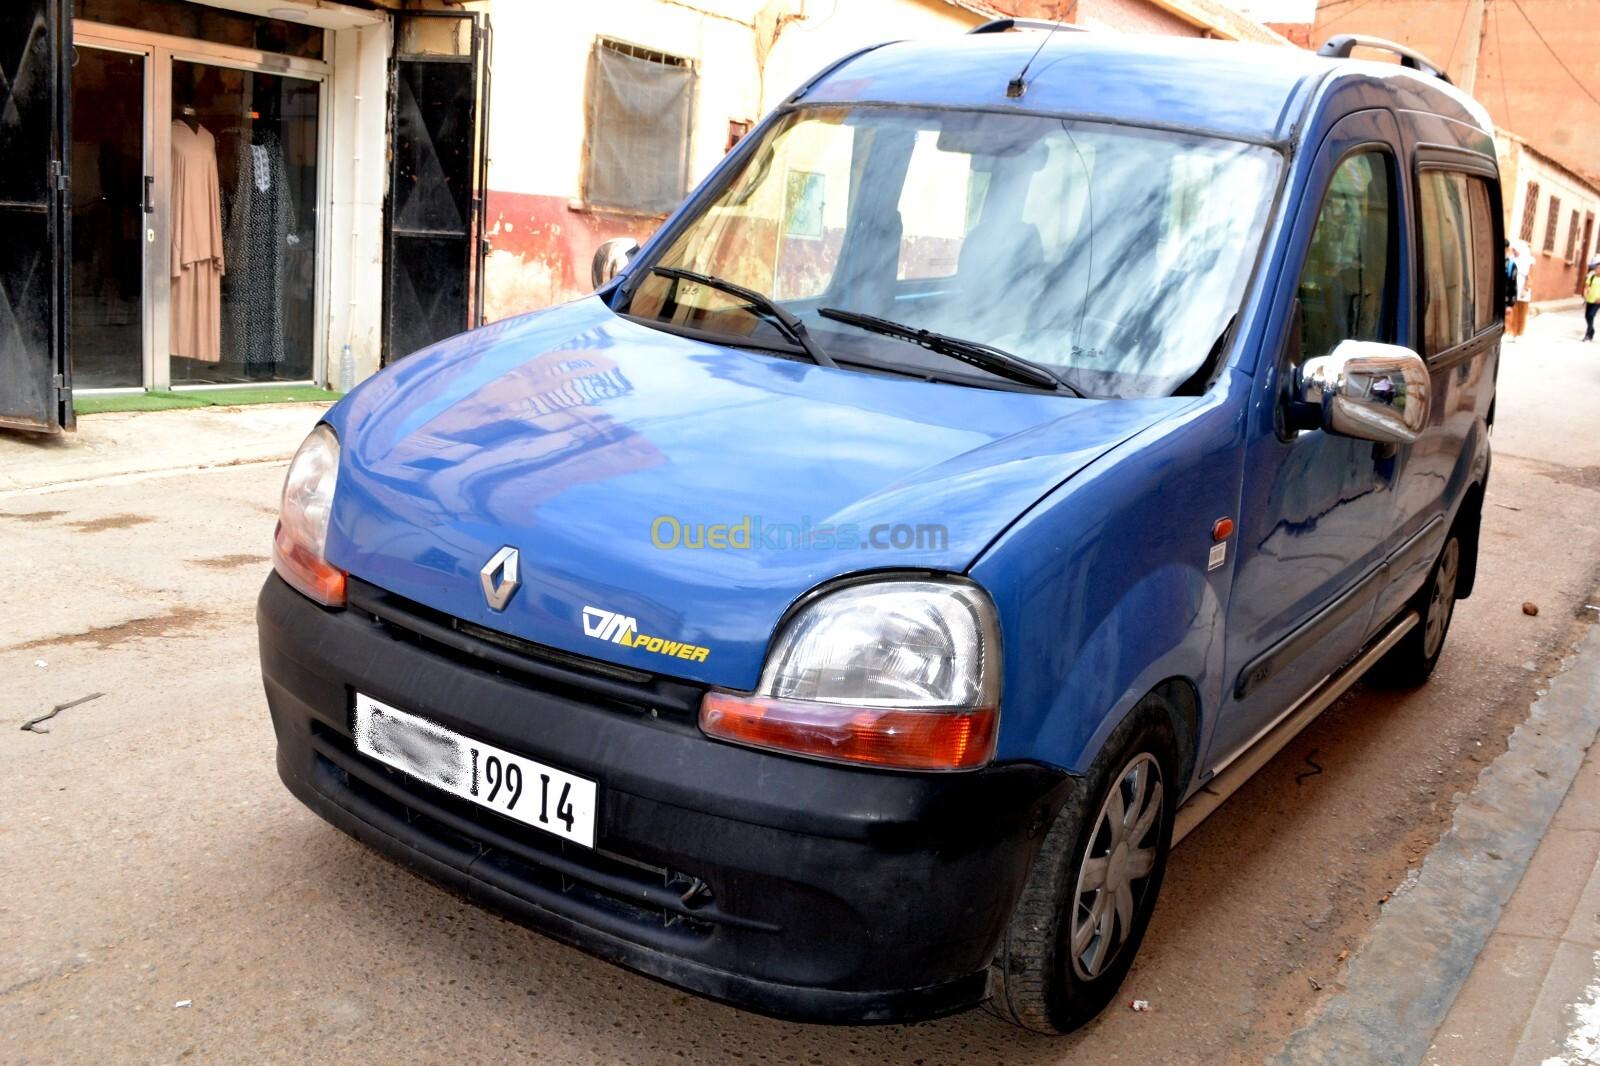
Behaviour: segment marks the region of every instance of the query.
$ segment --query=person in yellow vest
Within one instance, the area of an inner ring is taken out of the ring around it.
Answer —
[[[1594,340],[1596,331],[1596,316],[1600,309],[1600,254],[1589,258],[1588,271],[1584,281],[1583,294],[1585,305],[1586,332],[1583,340],[1587,342]]]

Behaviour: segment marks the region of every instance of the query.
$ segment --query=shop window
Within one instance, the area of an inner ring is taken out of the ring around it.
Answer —
[[[1540,192],[1540,183],[1530,181],[1527,188],[1522,219],[1519,232],[1520,239],[1531,244],[1533,238]]]
[[[690,129],[696,75],[693,63],[687,59],[612,40],[600,39],[593,50],[589,76],[584,198],[591,205],[655,215],[664,214],[676,207],[688,190]]]
[[[170,374],[175,386],[313,378],[319,85],[310,80],[175,59],[172,64],[171,182]]]
[[[75,0],[73,15],[78,19],[315,60],[324,59],[324,31],[320,28],[291,21],[237,13],[183,0]]]
[[[1329,354],[1343,339],[1390,341],[1389,323],[1391,250],[1393,235],[1391,174],[1388,156],[1371,151],[1345,159],[1334,176],[1320,212],[1298,288],[1299,318],[1298,351],[1293,354],[1295,362]]]
[[[1560,215],[1561,201],[1559,197],[1552,196],[1549,205],[1546,228],[1542,247],[1544,255],[1552,255],[1555,251]]]

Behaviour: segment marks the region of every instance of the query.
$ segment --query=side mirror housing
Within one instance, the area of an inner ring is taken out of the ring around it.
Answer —
[[[1430,400],[1430,375],[1424,360],[1414,351],[1406,347],[1369,341],[1343,340],[1330,355],[1307,360],[1296,372],[1292,405],[1296,428],[1320,428],[1329,433],[1385,444],[1404,444],[1414,442],[1427,424]]]
[[[633,256],[640,250],[640,244],[631,237],[619,237],[606,240],[599,245],[594,255],[591,272],[592,282],[595,289],[599,289],[624,269]]]

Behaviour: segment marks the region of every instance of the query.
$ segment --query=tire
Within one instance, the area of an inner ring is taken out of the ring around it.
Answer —
[[[1095,1017],[1115,996],[1134,959],[1153,912],[1167,861],[1179,784],[1172,710],[1161,696],[1148,695],[1113,733],[1079,789],[1062,809],[1049,828],[995,959],[990,1010],[1009,1021],[1034,1031],[1056,1035],[1074,1030]],[[1111,824],[1118,802],[1125,813],[1132,805],[1136,823],[1119,839]],[[1116,888],[1104,886],[1107,880],[1127,890],[1119,907]],[[1103,887],[1091,888],[1097,872]],[[1074,932],[1081,947],[1072,951]],[[1133,778],[1142,771],[1142,784]]]
[[[1462,547],[1460,538],[1452,531],[1422,588],[1409,606],[1418,612],[1419,623],[1369,671],[1367,679],[1385,687],[1415,687],[1425,682],[1434,670],[1443,647],[1453,615],[1461,569]]]

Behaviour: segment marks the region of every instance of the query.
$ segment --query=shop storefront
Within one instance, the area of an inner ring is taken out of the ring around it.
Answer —
[[[72,392],[210,389],[283,384],[350,385],[395,356],[476,323],[483,120],[487,93],[486,19],[460,10],[410,10],[309,0],[7,0],[0,15],[0,96],[19,121],[0,124],[0,156],[21,163],[0,185],[0,357],[0,425],[43,429],[72,424]]]

